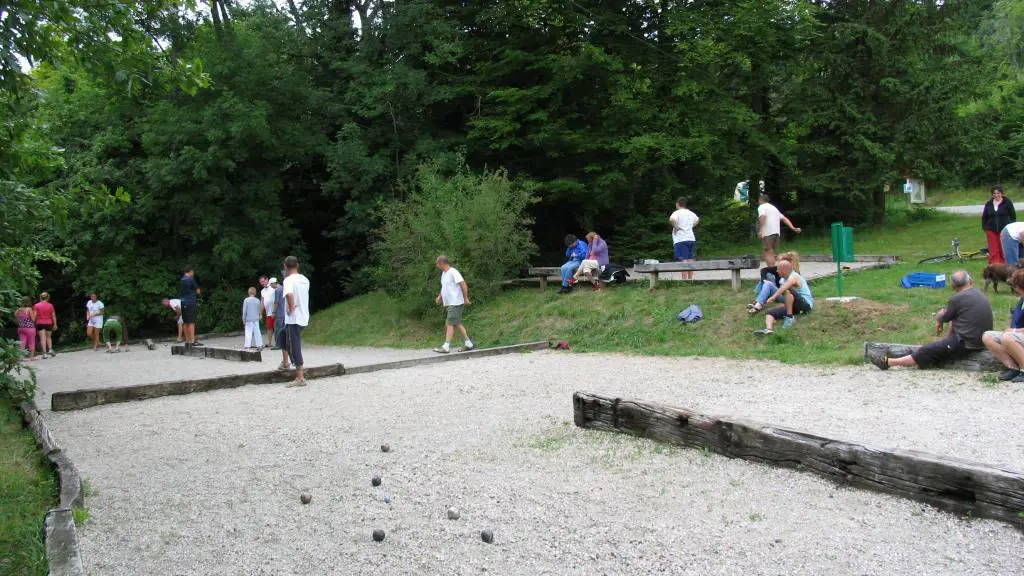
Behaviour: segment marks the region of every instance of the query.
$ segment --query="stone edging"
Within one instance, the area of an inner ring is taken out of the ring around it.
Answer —
[[[171,354],[175,355],[228,360],[235,361],[248,362],[253,361],[258,362],[262,362],[262,358],[261,351],[243,350],[228,348],[222,348],[207,346],[201,346],[188,348],[183,344],[175,344],[171,346]]]
[[[74,520],[73,508],[84,507],[84,497],[82,480],[74,464],[56,443],[34,401],[29,400],[19,406],[24,424],[34,433],[37,446],[57,473],[60,493],[59,507],[48,511],[44,521],[44,529],[46,552],[49,568],[49,574],[53,576],[75,576],[84,575],[84,565],[78,547],[77,531]]]

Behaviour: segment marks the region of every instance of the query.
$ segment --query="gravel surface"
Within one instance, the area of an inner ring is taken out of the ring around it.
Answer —
[[[967,521],[907,500],[839,487],[810,475],[661,445],[620,435],[578,430],[572,424],[571,394],[576,389],[643,398],[800,428],[818,434],[888,446],[905,446],[1023,468],[1024,434],[1013,415],[1024,394],[1020,386],[985,386],[974,375],[851,368],[825,369],[717,359],[673,359],[541,352],[313,381],[307,389],[256,386],[46,415],[55,435],[88,480],[90,517],[80,534],[86,562],[91,574],[655,574],[1020,574],[1024,569],[1024,534],[1005,524],[981,520]],[[386,541],[374,544],[370,535],[376,527],[387,531]],[[484,528],[494,531],[494,544],[480,541]],[[458,507],[461,519],[448,520],[447,508]],[[370,486],[374,473],[383,476],[380,488]],[[298,500],[304,491],[314,497],[308,506]],[[595,375],[592,382],[580,382],[579,374]]]
[[[186,380],[274,370],[281,363],[281,352],[268,349],[262,351],[263,362],[242,362],[171,355],[171,343],[159,343],[152,352],[140,341],[136,341],[128,353],[110,354],[88,350],[58,354],[52,358],[31,363],[37,371],[39,384],[36,400],[41,409],[50,409],[50,396],[53,392],[117,386],[126,386],[177,380]],[[408,350],[354,347],[350,348],[305,345],[303,349],[305,365],[309,367],[340,363],[351,367],[435,355],[431,350]],[[208,346],[242,349],[245,338],[239,336],[228,338],[214,338],[201,341]]]

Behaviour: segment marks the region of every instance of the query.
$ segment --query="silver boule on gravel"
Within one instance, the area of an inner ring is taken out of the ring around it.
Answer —
[[[460,513],[458,509],[453,507],[449,507],[447,511],[447,515],[448,519],[453,520],[458,520],[460,517]]]
[[[377,487],[381,485],[382,481],[380,476],[378,475],[374,475],[371,480],[371,482],[372,486]]]
[[[380,529],[375,529],[372,533],[372,539],[376,542],[382,542],[385,538],[385,534],[384,530]]]
[[[300,500],[302,504],[308,504],[311,502],[312,498],[311,494],[307,493],[302,493],[300,496]]]
[[[482,541],[489,544],[492,543],[494,538],[493,533],[490,529],[486,529],[481,532],[481,537]]]
[[[380,448],[382,452],[386,453],[390,452],[391,449],[389,444],[382,444]]]

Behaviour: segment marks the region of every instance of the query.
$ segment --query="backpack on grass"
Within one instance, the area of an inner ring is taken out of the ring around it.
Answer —
[[[604,267],[599,277],[601,281],[607,284],[625,284],[628,280],[629,274],[626,268],[618,264],[610,263]]]

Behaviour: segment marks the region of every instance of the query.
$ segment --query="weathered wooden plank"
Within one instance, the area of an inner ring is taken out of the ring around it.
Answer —
[[[404,368],[454,361],[466,360],[512,353],[533,351],[550,348],[550,344],[546,340],[528,343],[486,348],[480,348],[467,352],[452,352],[448,354],[438,354],[434,356],[352,367],[346,369],[346,374],[349,375]]]
[[[255,351],[205,346],[187,347],[183,344],[176,344],[171,346],[171,354],[176,355],[227,360],[233,361],[250,362],[252,361],[261,362],[262,358],[261,351]]]
[[[249,385],[283,383],[293,380],[295,376],[294,370],[281,371],[276,370],[184,381],[171,381],[140,385],[91,389],[54,393],[51,397],[51,406],[54,411],[62,411],[82,409],[107,404],[149,399],[172,395],[179,395],[233,388]],[[341,363],[323,366],[307,367],[304,373],[306,380],[344,375],[345,369]]]
[[[1005,368],[987,349],[974,352],[971,352],[967,357],[943,364],[942,368],[981,372],[1001,370]],[[886,353],[891,357],[900,357],[908,355],[917,350],[920,346],[916,345],[864,342],[864,353],[865,361],[868,361],[869,354],[881,351]]]
[[[899,256],[891,255],[856,255],[851,262],[858,263],[886,263],[893,264],[899,261]],[[798,259],[802,262],[815,262],[834,263],[835,261],[831,255],[813,254],[804,255],[802,253]]]
[[[733,259],[709,260],[686,262],[670,262],[654,264],[635,264],[635,272],[640,273],[697,271],[726,270],[759,269],[760,261],[752,257],[742,257]]]
[[[729,457],[809,471],[843,484],[889,493],[927,503],[952,512],[1007,521],[1020,525],[1019,513],[1024,509],[1024,474],[965,460],[900,449],[878,449],[849,442],[826,438],[778,426],[702,414],[691,410],[653,403],[604,396],[578,391],[573,396],[575,424],[581,428],[620,432],[688,447],[707,449]]]
[[[75,526],[73,510],[66,508],[57,508],[49,511],[44,518],[44,534],[49,576],[81,576],[85,574],[83,562],[78,547],[77,531]]]
[[[528,269],[528,275],[533,276],[560,276],[560,267],[553,266],[551,267],[532,267]]]
[[[171,381],[153,384],[80,390],[54,393],[51,397],[51,406],[54,411],[76,410],[107,404],[149,399],[172,395],[179,395],[259,384],[285,383],[294,379],[294,370],[282,371],[275,370],[248,374],[233,375],[188,381]],[[550,347],[547,340],[513,345],[478,349],[468,352],[453,352],[449,354],[362,366],[347,369],[341,364],[305,368],[306,380],[409,367],[543,349]]]

